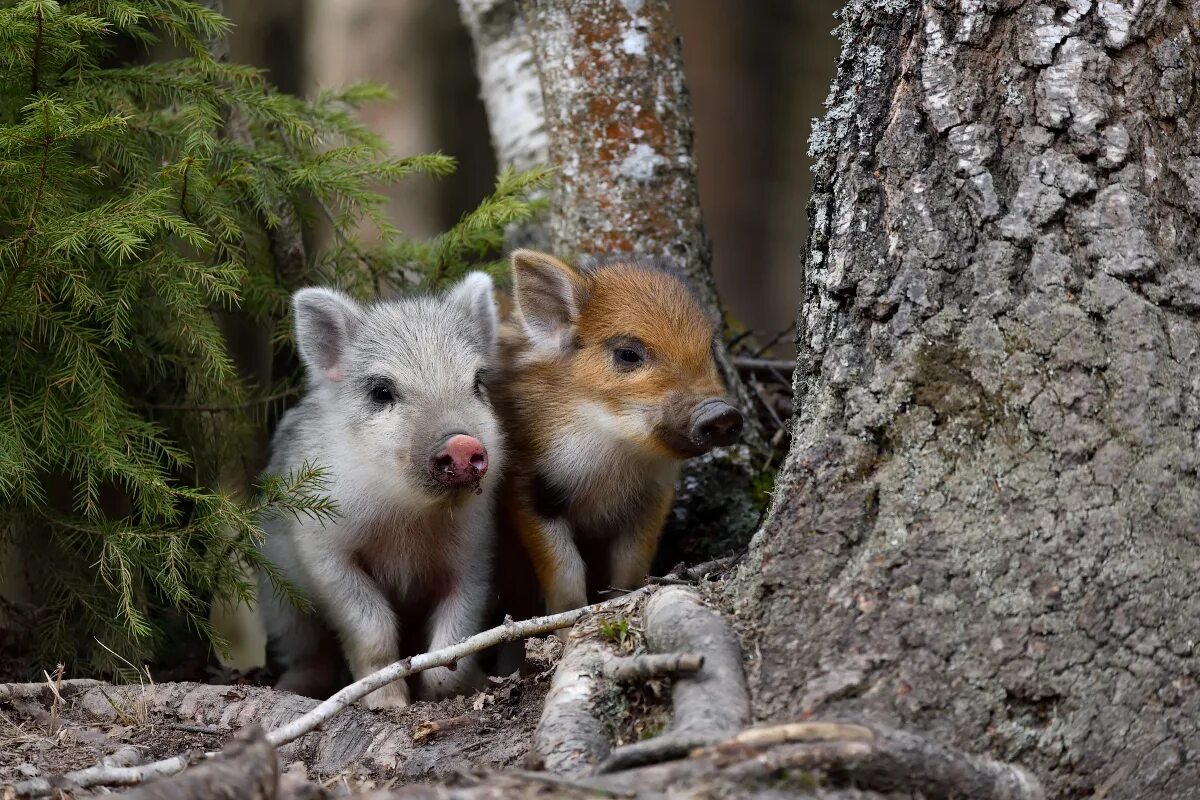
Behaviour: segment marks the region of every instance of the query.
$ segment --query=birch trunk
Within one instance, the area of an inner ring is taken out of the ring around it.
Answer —
[[[754,666],[756,711],[764,718],[864,713],[967,750],[1021,763],[1043,776],[1052,797],[1200,797],[1200,661],[1197,657],[1200,553],[1200,119],[1197,5],[1165,2],[898,2],[852,0],[843,12],[843,49],[826,116],[812,138],[817,164],[800,326],[794,438],[765,527],[734,590],[747,631],[761,651]]]
[[[522,171],[547,164],[550,159],[541,86],[527,25],[516,0],[459,0],[460,13],[472,39],[481,96],[487,113],[494,151],[498,166]],[[507,232],[506,245],[509,249],[524,248],[547,250],[551,248],[547,226],[540,220],[515,225]]]

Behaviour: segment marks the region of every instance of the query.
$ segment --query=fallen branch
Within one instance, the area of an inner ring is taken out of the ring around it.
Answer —
[[[477,634],[457,644],[402,660],[349,685],[301,716],[267,733],[267,740],[274,748],[289,743],[324,724],[362,697],[393,682],[435,667],[452,665],[467,656],[507,642],[550,633],[571,626],[600,608],[628,602],[650,590],[647,586],[619,598],[557,614],[502,625]],[[18,796],[43,796],[52,793],[58,781],[80,788],[137,785],[157,776],[177,774],[194,761],[192,756],[184,754],[135,767],[113,768],[95,766],[65,774],[58,780],[35,778],[15,784],[13,788]],[[215,757],[216,753],[205,753],[198,758],[205,759]]]

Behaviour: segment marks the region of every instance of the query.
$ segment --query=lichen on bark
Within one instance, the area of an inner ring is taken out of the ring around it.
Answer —
[[[1196,7],[1162,2],[904,2],[851,0],[842,13],[843,50],[826,117],[814,130],[815,186],[799,332],[794,443],[778,482],[771,516],[732,587],[744,626],[761,650],[752,668],[757,711],[765,718],[859,712],[1022,764],[1043,775],[1053,796],[1164,797],[1200,794],[1193,763],[1200,744],[1200,669],[1196,657],[1200,556],[1200,320],[1196,302],[1200,271],[1200,113]]]

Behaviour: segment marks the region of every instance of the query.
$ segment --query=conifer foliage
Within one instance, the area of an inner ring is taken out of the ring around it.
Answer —
[[[383,96],[377,87],[359,86],[306,100],[275,91],[259,72],[212,56],[231,25],[218,12],[189,0],[0,0],[0,536],[9,539],[0,559],[21,552],[37,605],[32,621],[47,658],[65,660],[75,672],[112,670],[155,657],[179,622],[212,636],[206,619],[214,598],[254,599],[242,565],[257,562],[258,516],[263,513],[336,514],[322,495],[319,464],[246,493],[221,482],[231,460],[248,458],[262,442],[265,421],[297,384],[296,374],[281,374],[261,386],[239,376],[222,322],[232,313],[272,331],[277,363],[291,364],[287,297],[296,282],[336,284],[365,297],[384,289],[435,288],[493,254],[506,226],[535,212],[525,195],[546,182],[546,172],[500,175],[495,194],[434,241],[411,241],[386,222],[377,186],[418,172],[438,176],[454,168],[446,155],[388,158],[378,137],[354,119],[354,106]],[[302,276],[286,275],[272,257],[269,234],[283,223],[282,208],[333,229],[330,247],[304,264]],[[147,55],[173,52],[167,61]]]

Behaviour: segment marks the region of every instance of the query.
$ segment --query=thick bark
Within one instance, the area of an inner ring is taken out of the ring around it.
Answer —
[[[553,251],[567,257],[624,254],[663,258],[685,270],[709,308],[721,313],[711,269],[711,246],[703,226],[696,184],[692,125],[679,45],[666,0],[568,2],[564,0],[520,0],[540,76],[551,163],[558,168],[553,191],[550,236]],[[749,396],[723,345],[717,347],[721,372],[743,411],[752,410]],[[752,414],[747,413],[747,440],[761,446],[763,438]]]
[[[932,735],[946,744],[1017,761],[1045,777],[1052,796],[1200,797],[1195,755],[1200,745],[1200,661],[1196,657],[1200,556],[1200,439],[1200,159],[1196,5],[1165,2],[900,2],[852,0],[843,13],[843,51],[827,114],[811,142],[818,159],[800,326],[794,442],[777,486],[773,510],[736,582],[735,598],[761,655],[753,666],[756,710],[765,719],[857,712]]]

